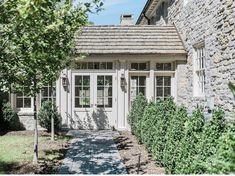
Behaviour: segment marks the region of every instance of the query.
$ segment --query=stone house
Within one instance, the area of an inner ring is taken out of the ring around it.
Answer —
[[[227,85],[229,81],[235,84],[235,5],[234,0],[148,0],[135,25],[131,15],[121,15],[121,25],[115,26],[88,26],[83,28],[81,33],[76,39],[76,46],[75,50],[78,57],[82,54],[87,54],[86,58],[81,60],[73,69],[65,69],[56,83],[56,103],[63,120],[62,121],[64,127],[75,129],[104,129],[113,127],[119,130],[128,130],[127,116],[133,100],[141,91],[150,102],[160,98],[164,99],[172,95],[176,103],[186,105],[190,111],[198,105],[203,106],[207,114],[216,106],[223,108],[228,114],[233,111],[235,106],[233,96]],[[10,95],[11,105],[17,110],[21,120],[25,125],[26,129],[33,129],[32,98],[25,96],[24,93]],[[39,107],[43,101],[51,99],[51,88],[46,85],[38,96]]]
[[[182,103],[191,109],[198,104],[211,109],[215,106],[223,108],[227,112],[234,112],[235,107],[234,98],[228,87],[229,82],[235,83],[235,0],[148,0],[142,12],[137,21],[137,25],[144,25],[148,24],[161,26],[170,25],[174,25],[178,31],[188,54],[187,63],[180,66],[180,78],[177,83],[180,84],[180,89],[177,100],[178,103]]]

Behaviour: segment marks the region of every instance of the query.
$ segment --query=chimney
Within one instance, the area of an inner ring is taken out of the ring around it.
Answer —
[[[121,14],[120,21],[120,25],[133,25],[134,24],[133,21],[133,15],[131,14],[123,14],[122,16]]]

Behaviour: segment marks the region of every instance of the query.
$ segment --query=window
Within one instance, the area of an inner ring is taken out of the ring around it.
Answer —
[[[111,62],[82,62],[77,64],[77,69],[101,69],[108,70],[113,69],[113,63]]]
[[[205,62],[206,56],[205,47],[203,46],[204,47],[195,48],[194,66],[194,95],[197,96],[204,96],[205,94]]]
[[[90,76],[75,76],[75,107],[78,108],[86,108],[90,107]]]
[[[131,63],[131,70],[147,70],[147,63]]]
[[[156,100],[161,99],[165,99],[170,97],[171,95],[171,76],[156,76],[156,87],[155,92],[156,90],[155,94]]]
[[[131,102],[133,102],[137,95],[141,93],[145,96],[146,94],[146,76],[131,76],[131,91],[130,89],[131,93],[130,92],[131,97],[129,98],[131,98]]]
[[[41,103],[45,102],[46,101],[51,101],[52,93],[52,87],[49,85],[47,85],[43,87],[41,91]],[[53,84],[54,98],[54,102],[56,102],[56,88],[55,84]]]
[[[156,70],[159,71],[171,71],[172,69],[172,63],[157,63],[156,66]]]
[[[111,108],[112,106],[112,76],[97,76],[97,107],[104,108]]]
[[[20,93],[22,92],[16,94],[16,108],[31,108],[31,97],[28,96],[24,93]]]

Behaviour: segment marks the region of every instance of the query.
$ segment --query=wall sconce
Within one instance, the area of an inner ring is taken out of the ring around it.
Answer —
[[[67,87],[68,85],[68,80],[67,75],[63,74],[61,77],[62,81],[62,85],[63,87]]]
[[[121,74],[121,87],[123,87],[124,88],[126,84],[125,77],[125,75],[123,74]]]

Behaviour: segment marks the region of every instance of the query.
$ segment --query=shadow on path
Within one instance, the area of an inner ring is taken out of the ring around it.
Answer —
[[[112,135],[113,132],[109,130],[97,131],[90,131],[84,130],[86,131],[70,131],[70,133],[76,137],[72,142],[71,146],[67,153],[62,166],[60,170],[60,174],[126,174],[126,170],[124,165],[118,152],[116,145],[113,140]]]

